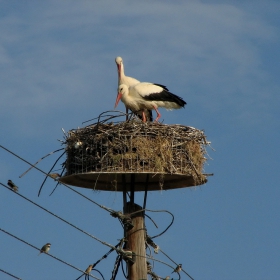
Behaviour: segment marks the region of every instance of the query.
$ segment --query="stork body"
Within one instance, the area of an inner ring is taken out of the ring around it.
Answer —
[[[124,103],[126,107],[133,111],[142,111],[143,119],[145,123],[145,117],[144,110],[150,110],[154,109],[157,113],[157,117],[155,121],[158,121],[161,116],[157,108],[159,107],[163,107],[169,110],[182,108],[186,103],[182,98],[170,92],[161,86],[149,83],[138,83],[138,84],[128,87],[124,84],[119,85],[118,95],[116,100],[115,107],[117,106],[120,100]]]

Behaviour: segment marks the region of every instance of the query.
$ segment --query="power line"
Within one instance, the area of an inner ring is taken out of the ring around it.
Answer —
[[[167,258],[175,264],[177,265],[175,266],[179,265],[173,260],[165,253],[160,249],[159,249]],[[190,279],[194,280],[195,279],[191,277],[187,272],[182,269],[180,270],[183,271]]]
[[[18,240],[35,249],[40,251],[40,248],[37,247],[18,237],[8,232],[1,228],[0,229],[1,231]],[[56,260],[61,262],[79,271],[84,273],[84,271],[78,268],[71,264],[67,263],[67,262],[52,255],[48,253],[45,255],[47,255],[55,259]],[[100,280],[100,279],[92,275],[89,275],[92,277],[98,280]]]
[[[0,230],[7,234],[24,243],[35,249],[40,251],[40,248],[37,247],[27,242],[12,234],[6,231],[1,228],[0,229]],[[79,271],[84,273],[84,271],[56,257],[48,253],[47,255],[48,255],[61,262]],[[136,256],[143,258],[147,258],[160,263],[165,264],[165,265],[170,267],[173,268],[172,266],[164,262],[159,260],[152,257],[144,256],[136,254]],[[120,250],[111,245],[108,246],[112,246],[112,249],[114,249],[119,252]],[[96,279],[101,280],[91,275],[89,275]],[[0,183],[2,186],[3,184],[0,181]],[[190,277],[193,280],[195,280],[194,279]]]
[[[16,279],[21,280],[22,280],[22,279],[16,276],[15,276],[12,274],[8,272],[3,270],[3,269],[0,268],[0,271]]]
[[[53,165],[48,173],[50,176],[50,173],[53,169],[62,156],[67,152],[65,150],[57,159]],[[40,188],[38,194],[38,198],[40,195],[40,193],[46,180],[47,180],[48,176],[46,176]]]
[[[119,251],[119,249],[118,249],[112,245],[103,241],[81,229],[73,224],[67,221],[59,216],[55,214],[43,207],[36,203],[24,196],[18,193],[12,192],[18,195],[26,200],[31,203],[43,210],[55,217],[66,223],[71,226],[87,235],[96,240],[104,245],[108,246],[109,247],[114,250]],[[9,189],[7,186],[0,182],[1,185],[8,189]]]
[[[34,165],[29,162],[21,157],[10,150],[1,145],[0,144],[0,148],[4,149],[5,150],[11,154],[18,158],[26,163],[39,171],[49,177],[53,179],[50,175]],[[102,205],[101,205],[94,201],[77,191],[73,189],[67,185],[61,182],[58,182],[63,185],[65,185],[64,186],[78,194],[84,198],[95,204],[101,208],[111,213],[113,210]]]
[[[136,254],[134,255],[142,258],[144,258],[149,259],[163,264],[173,269],[173,267],[165,262],[154,258],[155,257],[149,256],[145,256]]]
[[[94,267],[103,259],[107,258],[107,257],[111,252],[115,250],[119,253],[119,249],[115,248],[121,243],[119,243],[115,246],[113,246],[105,242],[100,240],[96,237],[90,234],[76,226],[69,222],[59,216],[55,214],[43,207],[31,200],[21,194],[17,193],[15,194],[19,195],[22,198],[26,200],[32,204],[47,212],[49,214],[55,217],[71,226],[89,236],[94,239],[111,248],[109,252],[105,254],[102,258],[95,263],[94,263],[93,267]],[[0,182],[1,185],[10,190],[6,185]],[[27,244],[31,246],[33,245],[29,244]],[[81,278],[83,276],[82,274]]]
[[[44,156],[37,161],[34,165],[34,166],[36,165],[42,160],[50,155],[51,155],[59,151],[64,150],[64,148],[60,148],[60,149],[54,151]],[[18,177],[20,178],[24,176],[24,175],[30,171],[33,167],[32,165],[31,167]]]
[[[16,193],[17,194],[28,201],[40,208],[71,226],[87,235],[101,243],[107,246],[121,254],[122,254],[122,250],[119,249],[105,242],[90,234],[79,228],[67,221],[53,213],[41,206],[20,194]],[[95,204],[101,208],[111,213],[111,214],[116,212],[115,211],[100,204],[92,200],[84,195],[73,189],[69,186],[61,182],[58,183],[60,183],[69,189],[73,191],[81,196],[86,199]],[[18,158],[47,176],[52,178],[49,173],[47,173],[37,167],[13,152],[6,148],[1,145],[0,146],[0,147],[8,152]],[[155,210],[143,209],[132,213],[134,214],[138,212],[144,211],[157,212],[165,212],[169,213],[172,217],[172,220],[168,227],[161,233],[151,238],[156,238],[164,233],[170,228],[173,223],[174,219],[174,215],[170,212],[166,210]],[[157,262],[159,262],[173,268],[173,267],[166,263],[162,261],[152,258],[154,257],[150,257],[139,255],[138,256],[140,257],[147,258]],[[176,265],[178,264],[174,261],[166,254],[160,249],[159,250]],[[183,271],[190,279],[194,280],[187,272],[182,269],[182,273]],[[0,182],[0,184],[9,189],[8,187]],[[57,258],[51,255],[49,255],[55,258]]]
[[[98,260],[93,264],[92,265],[92,270],[94,270],[100,273],[103,279],[104,280],[104,278],[102,274],[99,270],[93,268],[98,264],[98,263],[102,261],[102,260],[107,258],[109,254],[111,254],[114,250],[115,249],[110,249],[109,251]],[[117,247],[122,243],[120,242],[116,245],[114,246]],[[76,280],[80,279],[83,275],[81,275],[81,276],[76,279]],[[120,255],[117,256],[120,257]]]
[[[31,203],[50,214],[64,222],[71,226],[87,235],[103,244],[120,253],[121,250],[105,242],[90,234],[76,226],[62,218],[43,207],[24,196],[19,193],[17,193],[13,192],[26,200]],[[162,261],[156,259],[152,257],[143,256],[141,255],[137,255],[137,256],[150,259],[154,261],[159,262],[168,266],[172,268],[174,268],[172,266]],[[134,212],[133,214],[137,213],[135,212],[140,212],[144,210],[152,212],[167,212],[172,215],[173,218],[172,223],[174,219],[174,218],[173,214],[170,212],[166,210],[156,210],[142,209],[142,210]],[[10,190],[7,186],[0,182],[1,185]],[[163,252],[172,262],[176,264],[176,263]],[[193,279],[190,275],[185,272],[191,279]],[[164,231],[165,232],[170,226]]]
[[[174,221],[174,216],[170,211],[166,210],[154,210],[146,209],[142,209],[140,210],[139,210],[129,214],[131,216],[135,214],[140,212],[144,212],[145,214],[145,211],[152,212],[165,212],[171,215],[172,216],[172,220],[171,222],[164,231],[159,234],[155,236],[151,237],[153,239],[160,236],[166,232],[172,225]]]

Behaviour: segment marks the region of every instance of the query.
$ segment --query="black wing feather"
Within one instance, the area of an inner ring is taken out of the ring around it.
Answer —
[[[182,107],[184,107],[187,103],[180,97],[168,91],[164,90],[162,92],[158,93],[151,93],[148,95],[142,96],[145,100],[154,101],[164,101],[173,102],[177,104]]]

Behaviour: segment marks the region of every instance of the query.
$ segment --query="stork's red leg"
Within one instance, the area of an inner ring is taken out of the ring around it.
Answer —
[[[144,110],[142,112],[142,119],[145,124],[146,121],[146,116]]]
[[[154,107],[154,108],[157,114],[157,116],[155,120],[155,122],[159,122],[158,121],[161,116],[161,115],[155,106]]]

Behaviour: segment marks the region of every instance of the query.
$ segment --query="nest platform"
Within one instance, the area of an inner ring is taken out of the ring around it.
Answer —
[[[157,123],[146,123],[137,120],[115,123],[98,123],[82,128],[69,131],[65,141],[66,147],[67,158],[64,164],[66,171],[65,175],[59,179],[62,182],[70,185],[98,190],[115,191],[122,191],[128,189],[133,182],[136,191],[144,191],[147,185],[149,191],[156,190],[164,190],[195,186],[203,184],[207,182],[207,177],[203,173],[203,167],[206,160],[206,150],[207,142],[203,131],[188,126],[178,125],[168,125]]]

